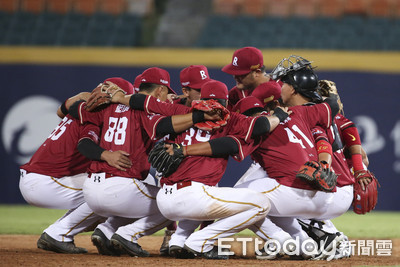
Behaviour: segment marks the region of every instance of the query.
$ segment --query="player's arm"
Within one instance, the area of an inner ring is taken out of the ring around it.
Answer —
[[[312,129],[312,132],[316,146],[317,151],[318,155],[318,161],[330,167],[332,162],[332,158],[333,152],[332,145],[329,143],[328,138],[326,134],[322,128],[317,127]]]
[[[63,118],[69,113],[68,110],[71,105],[77,101],[81,100],[86,101],[87,101],[90,96],[90,92],[82,92],[70,98],[69,98],[63,102],[60,106],[57,111],[57,115],[61,118]]]
[[[207,142],[198,143],[187,146],[183,146],[183,154],[186,158],[186,156],[201,156],[220,157],[224,157],[237,154],[239,151],[239,146],[237,142],[231,137],[221,137],[219,138],[213,139]],[[166,144],[167,150],[170,154],[173,153],[172,145]]]
[[[156,129],[156,134],[160,137],[169,134],[179,133],[184,131],[188,129],[194,125],[194,124],[208,120],[219,120],[222,118],[217,114],[211,115],[201,111],[194,110],[192,113],[181,115],[176,115],[164,118],[157,124]]]
[[[150,114],[160,114],[166,116],[170,116],[178,114],[187,114],[190,109],[182,105],[175,105],[159,101],[157,98],[147,95],[141,93],[130,95],[125,95],[122,93],[116,93],[111,100],[112,103],[119,103],[128,106],[132,109],[145,111]]]
[[[78,143],[77,147],[79,152],[86,157],[92,160],[101,161],[106,161],[109,165],[114,167],[122,171],[125,171],[132,166],[132,164],[129,158],[129,153],[122,151],[109,151],[101,147],[89,138],[82,138]]]
[[[333,121],[336,115],[339,111],[340,109],[338,101],[338,96],[334,94],[330,94],[332,95],[328,97],[324,100],[324,103],[328,104],[331,110],[331,117],[332,121]]]

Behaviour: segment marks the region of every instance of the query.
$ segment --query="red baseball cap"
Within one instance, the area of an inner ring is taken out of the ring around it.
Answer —
[[[180,73],[180,80],[182,87],[188,87],[196,89],[200,89],[204,83],[208,82],[210,80],[207,68],[203,65],[192,65],[188,67],[183,69]]]
[[[122,78],[118,77],[111,77],[113,78],[109,78],[105,80],[104,79],[104,83],[107,81],[109,81],[115,84],[125,91],[127,95],[134,94],[134,92],[133,85],[128,81]]]
[[[262,52],[258,49],[254,47],[245,47],[235,51],[232,58],[232,63],[229,64],[222,68],[223,72],[233,75],[243,75],[248,73],[253,70],[260,69],[263,65],[263,57]]]
[[[252,96],[247,96],[249,97],[246,97],[237,102],[237,104],[233,107],[232,111],[235,112],[242,114],[243,113],[253,108],[258,108],[263,109],[264,107],[263,103],[256,97]]]
[[[261,84],[255,88],[251,95],[259,99],[263,104],[263,106],[267,105],[270,102],[274,100],[278,100],[281,96],[281,85],[277,82],[273,80],[269,81]]]
[[[169,93],[176,94],[176,92],[170,88],[170,77],[169,73],[165,70],[157,67],[153,67],[145,70],[141,75],[141,83],[150,83],[162,85],[167,86],[169,90]]]
[[[140,74],[137,76],[136,77],[134,81],[133,87],[134,87],[135,92],[138,92],[139,91],[139,87],[141,83],[141,74]]]
[[[223,83],[219,81],[213,80],[212,80],[203,84],[201,88],[201,99],[206,98],[218,99],[222,99],[227,100],[228,98],[228,91],[227,86]]]

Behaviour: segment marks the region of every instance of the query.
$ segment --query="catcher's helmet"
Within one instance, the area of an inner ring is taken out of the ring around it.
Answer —
[[[318,80],[318,76],[314,72],[310,61],[298,56],[291,55],[291,56],[282,60],[275,68],[270,75],[275,79],[279,79],[283,82],[292,85],[295,90],[302,95],[314,101],[321,101],[322,99],[317,90],[319,87]]]

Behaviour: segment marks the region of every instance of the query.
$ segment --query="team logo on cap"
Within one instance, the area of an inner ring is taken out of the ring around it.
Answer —
[[[238,58],[235,56],[233,59],[232,65],[237,66],[238,66],[238,62],[237,64]]]
[[[207,79],[208,78],[204,70],[201,70],[200,73],[202,80]]]
[[[215,94],[210,94],[209,96],[213,97],[217,96]]]
[[[181,84],[184,86],[186,86],[190,84],[190,82],[182,82]]]
[[[161,79],[160,78],[160,82],[164,84],[168,84],[169,82],[165,80]]]

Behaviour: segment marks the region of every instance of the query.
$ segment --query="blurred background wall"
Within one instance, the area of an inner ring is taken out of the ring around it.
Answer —
[[[312,61],[320,79],[329,79],[336,82],[348,117],[356,123],[369,156],[371,169],[380,180],[381,185],[377,210],[400,210],[400,197],[397,192],[400,185],[400,122],[398,102],[400,94],[400,0],[199,0],[0,0],[0,76],[3,100],[0,109],[1,148],[1,171],[0,203],[25,203],[18,189],[19,166],[26,162],[59,122],[55,112],[58,106],[67,98],[81,91],[90,91],[100,82],[109,77],[119,76],[131,81],[146,68],[153,66],[163,67],[169,71],[173,88],[180,94],[179,71],[190,64],[204,64],[209,68],[210,76],[227,84],[229,89],[234,86],[233,78],[221,71],[221,67],[229,63],[235,49],[245,46],[256,46],[262,50],[268,72],[284,57],[294,54],[302,56]],[[220,184],[228,186],[233,185],[250,164],[250,159],[240,163],[230,161],[228,170]]]

